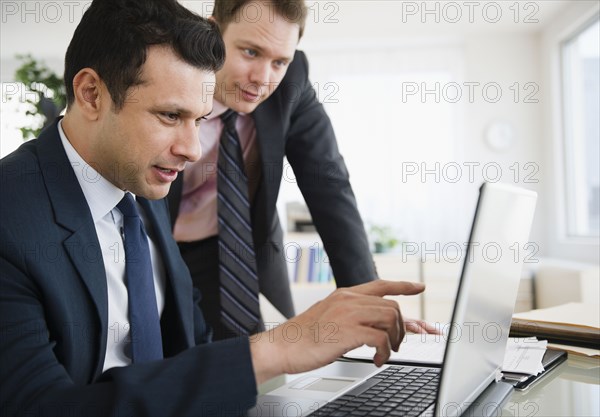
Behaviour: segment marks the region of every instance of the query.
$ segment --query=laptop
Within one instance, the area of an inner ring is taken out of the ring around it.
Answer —
[[[368,363],[337,361],[320,369],[303,374],[285,385],[259,396],[256,406],[248,412],[249,416],[358,416],[362,415],[395,416],[457,416],[500,415],[500,409],[512,392],[513,386],[501,381],[501,370],[525,255],[523,251],[528,240],[537,198],[537,193],[513,186],[496,183],[485,183],[481,186],[464,261],[441,368],[414,366],[386,365],[380,368]]]

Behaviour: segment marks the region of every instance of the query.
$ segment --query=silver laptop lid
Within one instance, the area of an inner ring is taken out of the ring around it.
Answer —
[[[519,284],[537,197],[536,193],[509,185],[485,183],[481,189],[462,272],[451,322],[441,375],[435,414],[439,416],[460,416],[468,407],[496,377],[502,365]]]

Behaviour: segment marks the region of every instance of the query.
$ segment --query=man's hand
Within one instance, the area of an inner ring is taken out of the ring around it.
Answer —
[[[306,311],[274,329],[252,336],[250,340],[253,364],[257,383],[261,383],[271,378],[284,373],[292,374],[312,370],[330,363],[345,353],[364,344],[377,348],[374,361],[377,366],[383,365],[389,357],[392,349],[397,351],[406,331],[404,322],[398,305],[395,301],[384,299],[384,295],[414,295],[424,291],[424,284],[417,283],[377,280],[368,283],[348,288],[340,288],[323,300],[315,304]]]
[[[424,334],[430,334],[441,335],[442,333],[439,327],[433,324],[427,322],[423,320],[414,319],[410,318],[405,318],[404,321],[406,330],[411,333]]]

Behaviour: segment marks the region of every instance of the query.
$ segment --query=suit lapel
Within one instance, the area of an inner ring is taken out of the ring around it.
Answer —
[[[275,93],[271,98],[260,105],[252,114],[255,124],[262,165],[262,173],[261,184],[255,197],[252,214],[255,226],[259,230],[265,231],[270,229],[270,220],[274,215],[275,205],[282,175],[283,159],[285,152],[285,144],[282,139],[284,132],[281,98],[280,94]],[[263,243],[267,236],[257,236],[259,243]]]
[[[106,277],[102,254],[96,231],[88,205],[80,186],[62,145],[58,131],[57,122],[43,132],[38,139],[38,157],[43,178],[54,213],[56,223],[73,233],[63,241],[64,248],[85,284],[96,307],[101,325],[102,332],[101,341],[107,341],[108,299]],[[106,346],[103,342],[99,358],[104,358]],[[103,360],[100,360],[98,365],[100,372]]]

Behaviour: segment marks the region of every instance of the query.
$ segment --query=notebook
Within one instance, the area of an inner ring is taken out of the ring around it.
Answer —
[[[465,256],[441,369],[413,366],[386,365],[378,369],[372,364],[338,361],[319,369],[302,375],[283,386],[260,396],[249,415],[272,416],[293,415],[312,416],[377,415],[407,416],[418,415],[454,416],[467,415],[496,415],[513,390],[511,385],[499,380],[524,259],[515,257],[515,247],[524,248],[528,241],[537,197],[536,193],[510,185],[495,183],[484,183],[481,187],[470,234],[467,252]],[[365,412],[367,405],[375,407],[375,411]]]

